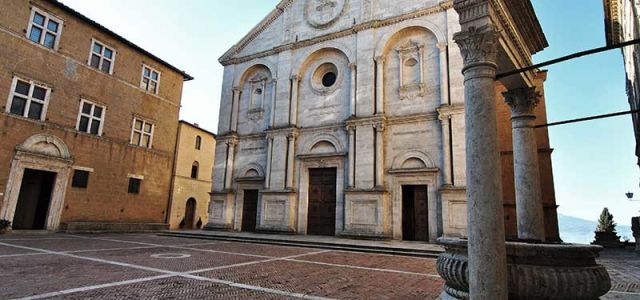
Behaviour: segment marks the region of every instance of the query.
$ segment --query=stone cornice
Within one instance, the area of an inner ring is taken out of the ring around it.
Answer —
[[[440,118],[447,117],[453,115],[463,114],[464,112],[464,105],[459,104],[461,105],[443,105],[438,108],[437,107],[438,117]]]
[[[387,123],[388,125],[405,124],[416,123],[432,121],[437,120],[438,116],[437,112],[431,112],[427,113],[411,115],[391,117],[388,118]]]
[[[382,124],[386,123],[387,119],[384,115],[372,115],[374,116],[360,117],[352,117],[348,119],[347,119],[345,123],[347,127],[363,126],[370,125],[375,125]]]
[[[279,16],[284,12],[284,8],[289,5],[292,0],[283,0],[274,11],[237,44],[224,54],[218,61],[225,66],[240,63],[277,54],[286,51],[306,47],[323,42],[340,38],[352,35],[361,31],[388,26],[405,21],[445,11],[449,9],[453,8],[453,0],[444,1],[434,6],[409,13],[380,20],[373,20],[358,24],[346,29],[316,37],[292,43],[285,44],[277,47],[250,55],[241,57],[232,57],[240,52],[244,47],[256,38],[269,25]],[[269,19],[273,16],[273,20]]]

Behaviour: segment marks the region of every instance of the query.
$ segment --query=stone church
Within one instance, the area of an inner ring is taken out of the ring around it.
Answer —
[[[465,156],[462,57],[452,35],[460,30],[458,15],[453,8],[453,1],[429,0],[378,1],[366,0],[282,0],[272,12],[220,58],[224,68],[218,139],[207,228],[232,230],[430,241],[442,236],[466,236]],[[545,196],[545,216],[549,217],[547,235],[558,237],[548,136],[545,130],[538,138],[541,142],[541,174]],[[508,234],[515,235],[516,220],[512,172],[504,172],[505,222]],[[517,42],[532,53],[540,50],[536,42],[547,45],[536,19],[537,27],[530,30],[542,39]],[[506,169],[513,169],[509,136],[507,147],[501,150]],[[507,113],[498,118],[506,136],[510,135],[511,124]],[[495,102],[509,112],[502,98]],[[543,104],[536,113],[545,117]]]

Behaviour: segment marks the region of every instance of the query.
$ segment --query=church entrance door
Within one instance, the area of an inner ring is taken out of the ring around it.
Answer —
[[[242,220],[242,224],[241,231],[248,232],[255,232],[256,230],[257,209],[259,192],[258,190],[244,190],[243,209]]]
[[[311,235],[323,235],[334,236],[336,224],[336,184],[337,168],[317,168],[315,169],[309,169],[309,196],[307,233]]]
[[[41,230],[46,229],[46,221],[49,210],[50,203],[56,175],[56,173],[29,169],[25,169],[19,194],[15,213],[12,224],[12,229],[30,229]]]
[[[403,240],[416,241],[429,241],[428,213],[427,196],[428,189],[426,185],[402,185],[402,228]]]

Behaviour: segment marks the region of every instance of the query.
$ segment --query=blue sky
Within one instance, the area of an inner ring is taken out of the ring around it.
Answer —
[[[216,60],[263,18],[280,1],[276,0],[111,0],[107,2],[95,0],[63,0],[63,2],[194,76],[195,80],[185,84],[181,117],[216,132],[222,79],[222,68]],[[626,116],[550,128],[551,145],[554,149],[553,159],[556,193],[560,213],[595,220],[604,206],[608,206],[619,224],[629,224],[631,216],[639,214],[640,202],[628,202],[624,193],[630,190],[640,197],[640,174],[635,158],[632,126],[630,117]],[[546,85],[546,97],[549,122],[625,110],[629,109],[625,93],[625,79],[620,51],[616,50],[548,67],[549,73]],[[551,46],[535,56],[534,61],[538,62],[605,44],[602,0],[533,0],[534,7]]]

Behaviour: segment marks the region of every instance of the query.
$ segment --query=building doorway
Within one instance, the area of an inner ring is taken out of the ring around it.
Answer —
[[[428,197],[427,195],[428,189],[426,185],[402,185],[402,232],[403,240],[414,241],[429,241],[428,212]]]
[[[52,193],[56,176],[56,173],[29,169],[25,169],[21,185],[15,212],[12,224],[12,229],[33,230],[41,230],[46,229],[46,222],[51,200]]]
[[[193,198],[189,198],[186,203],[185,208],[185,212],[184,227],[182,228],[189,229],[193,229],[194,227],[196,213],[197,201]]]
[[[321,235],[334,236],[336,224],[336,184],[337,168],[318,168],[316,169],[309,169],[309,196],[307,233],[313,235]]]
[[[241,231],[246,232],[255,232],[256,230],[257,209],[259,192],[258,190],[244,190],[243,209],[242,220]]]

